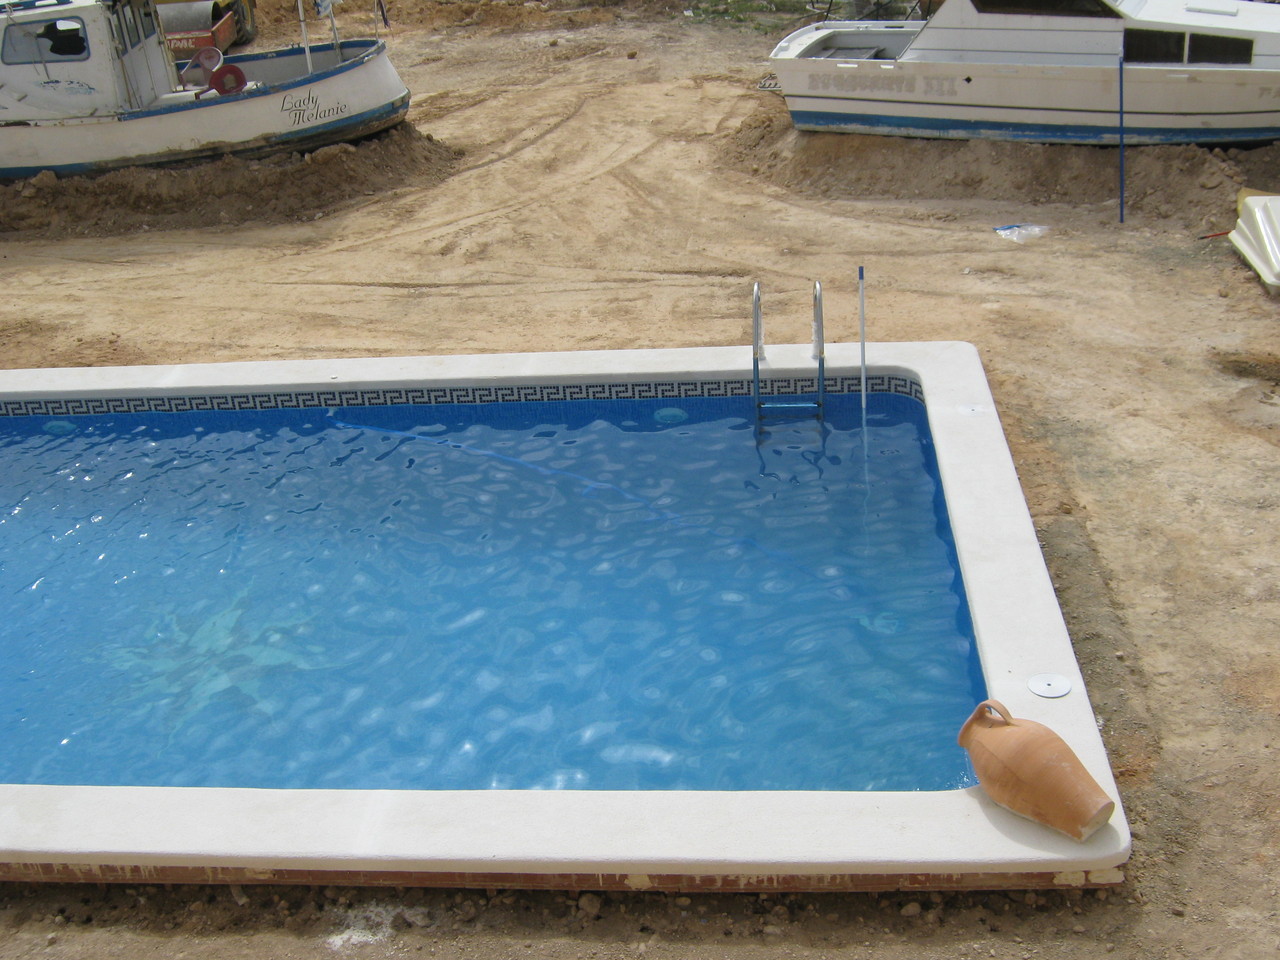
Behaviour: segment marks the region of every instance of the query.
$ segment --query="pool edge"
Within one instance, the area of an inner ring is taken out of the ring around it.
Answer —
[[[395,885],[530,886],[612,888],[606,878],[669,878],[649,889],[714,889],[707,877],[740,885],[748,881],[788,884],[774,889],[893,889],[886,877],[916,889],[1099,885],[1119,882],[1131,843],[1120,800],[977,352],[969,343],[868,344],[868,363],[879,372],[908,371],[921,381],[990,693],[1018,714],[1046,723],[1064,736],[1118,805],[1112,822],[1086,844],[1077,844],[995,807],[978,789],[919,794],[696,793],[616,794],[601,792],[549,792],[530,805],[528,792],[322,791],[203,791],[199,788],[52,787],[0,784],[0,879],[139,880],[139,874],[169,882],[350,882],[341,877],[400,877]],[[638,382],[666,378],[740,377],[751,368],[749,346],[656,350],[267,362],[0,372],[0,397],[173,395],[246,389],[355,389],[366,385],[542,383],[594,379]],[[808,346],[769,347],[763,372],[776,377],[813,375]],[[1070,695],[1050,701],[1030,693],[1025,679],[1037,673],[1059,673],[1074,684]],[[856,369],[856,345],[834,344],[827,348],[827,376]],[[41,844],[33,836],[64,837],[79,833],[79,843]]]

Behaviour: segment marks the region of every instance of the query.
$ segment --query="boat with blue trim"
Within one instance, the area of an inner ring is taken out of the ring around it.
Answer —
[[[1280,140],[1280,6],[1248,0],[948,0],[924,19],[833,21],[811,24],[785,37],[771,53],[771,62],[795,126],[805,130],[947,138],[1090,144],[1241,143]]]
[[[384,42],[377,39],[338,40],[335,30],[332,42],[301,44],[278,49],[227,56],[215,47],[200,48],[190,61],[175,63],[167,49],[153,0],[19,0],[0,6],[0,179],[23,179],[47,169],[61,175],[96,173],[124,166],[168,164],[221,157],[304,150],[367,136],[400,122],[408,110],[409,93],[389,59]]]

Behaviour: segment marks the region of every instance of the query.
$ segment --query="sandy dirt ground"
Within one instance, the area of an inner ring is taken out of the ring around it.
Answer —
[[[1136,842],[1126,884],[1113,892],[750,896],[261,888],[0,886],[0,958],[178,957],[729,958],[1264,958],[1280,950],[1280,765],[1280,597],[1275,540],[1280,474],[1280,309],[1224,240],[1197,237],[1232,225],[1237,188],[1274,189],[1274,151],[1131,150],[1127,223],[1119,223],[1115,150],[933,143],[794,133],[776,96],[755,89],[778,31],[618,7],[558,11],[531,4],[399,8],[389,44],[413,95],[409,127],[374,143],[255,164],[230,160],[194,171],[126,172],[96,181],[35,180],[0,188],[0,363],[20,367],[747,344],[750,281],[762,282],[770,341],[806,340],[811,281],[825,282],[830,340],[856,340],[855,269],[866,266],[872,340],[968,340],[980,349],[1121,786]],[[1043,239],[1017,245],[991,228],[1024,221],[1051,227]]]

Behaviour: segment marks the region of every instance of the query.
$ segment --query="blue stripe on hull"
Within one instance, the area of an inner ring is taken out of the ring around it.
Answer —
[[[1118,145],[1120,138],[1117,126],[1105,126],[958,120],[793,110],[791,116],[796,127],[803,130],[954,139],[979,139],[1091,145]],[[1133,126],[1124,128],[1124,140],[1128,144],[1238,143],[1280,140],[1280,127],[1199,128],[1158,128]]]
[[[124,157],[104,162],[0,168],[0,180],[14,180],[28,178],[49,169],[61,177],[102,173],[130,166],[159,166],[216,159],[229,155],[247,157],[260,156],[292,150],[307,150],[334,143],[365,137],[398,123],[407,114],[409,98],[407,93],[391,103],[356,116],[321,125],[284,133],[237,147],[222,143],[196,150],[141,157]]]

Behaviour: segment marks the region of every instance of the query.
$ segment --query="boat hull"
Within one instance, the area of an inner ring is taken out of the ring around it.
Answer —
[[[1126,65],[1066,65],[790,58],[774,56],[772,63],[795,125],[804,130],[958,139],[981,139],[1094,145],[1259,142],[1280,139],[1280,71],[1223,67]]]
[[[398,123],[407,112],[409,93],[389,60],[382,41],[362,40],[341,43],[341,59],[332,43],[311,47],[312,70],[306,70],[307,52],[300,47],[226,58],[241,68],[252,83],[244,92],[229,96],[172,94],[148,109],[101,117],[87,117],[6,125],[0,140],[0,179],[20,179],[49,169],[61,176],[99,173],[124,166],[184,163],[231,155],[251,156],[290,150],[306,150],[370,135]]]

